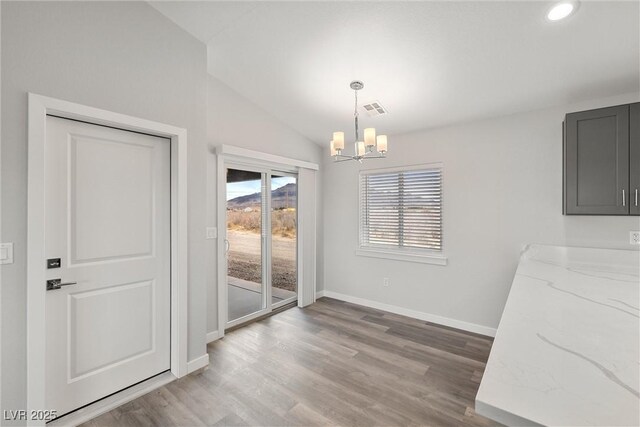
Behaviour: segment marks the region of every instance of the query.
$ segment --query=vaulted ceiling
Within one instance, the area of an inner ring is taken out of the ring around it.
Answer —
[[[183,2],[151,2],[152,6],[207,45],[209,73],[315,142],[326,145],[334,130],[352,131],[353,95],[348,83],[357,78],[366,84],[360,95],[360,103],[377,100],[389,110],[389,115],[370,118],[363,114],[362,126],[375,126],[381,133],[402,133],[488,117],[503,115],[640,90],[640,10],[638,1],[583,1],[575,14],[563,21],[551,22],[544,18],[552,3],[547,1],[405,2],[398,1],[384,2],[194,2]]]

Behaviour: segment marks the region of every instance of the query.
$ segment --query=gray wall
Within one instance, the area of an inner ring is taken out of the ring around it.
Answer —
[[[596,101],[498,118],[417,133],[390,136],[388,161],[362,164],[333,164],[325,158],[324,169],[325,290],[493,328],[497,327],[521,250],[525,244],[532,243],[634,249],[629,243],[629,230],[640,230],[640,219],[636,217],[571,217],[562,215],[562,146],[561,123],[567,112],[637,101],[640,96],[636,93]],[[439,266],[355,256],[358,244],[358,171],[365,168],[388,167],[430,162],[444,162],[443,223],[444,254],[449,257],[449,266]],[[383,277],[390,277],[390,287],[382,287]]]
[[[27,91],[186,128],[188,132],[189,198],[189,360],[205,353],[206,312],[205,253],[204,241],[206,182],[206,50],[204,45],[180,29],[158,12],[143,2],[8,2],[2,1],[1,47],[2,61],[2,177],[2,241],[15,242],[15,264],[1,266],[2,284],[2,367],[2,409],[19,409],[25,406],[26,305],[27,131]]]
[[[216,168],[215,148],[223,144],[232,145],[262,152],[320,164],[324,153],[320,147],[292,129],[215,78],[209,76],[208,87],[208,140],[210,153],[208,157],[208,195],[209,205],[207,221],[210,226],[216,226],[216,191],[217,187]],[[209,278],[208,293],[208,332],[218,331],[217,313],[216,252],[216,240],[209,240],[207,244],[207,274]],[[318,207],[317,278],[318,287],[322,282],[322,234],[322,211]],[[318,190],[318,199],[320,199],[321,186]]]

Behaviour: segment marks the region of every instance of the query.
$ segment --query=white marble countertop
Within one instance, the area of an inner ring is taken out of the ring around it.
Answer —
[[[478,413],[508,425],[599,426],[640,426],[640,251],[614,250],[530,245],[521,257],[476,399],[476,409]]]

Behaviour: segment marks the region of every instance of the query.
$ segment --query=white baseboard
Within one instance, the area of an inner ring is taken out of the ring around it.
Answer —
[[[195,359],[188,362],[187,367],[187,373],[191,373],[195,371],[204,367],[208,366],[209,362],[209,354],[205,354]]]
[[[221,338],[221,336],[218,330],[214,330],[216,331],[208,332],[206,336],[207,344],[217,340]]]
[[[176,377],[170,372],[166,372],[159,375],[93,403],[59,419],[52,421],[46,426],[57,427],[77,426],[131,401],[160,387],[176,379]]]
[[[496,329],[472,323],[414,310],[406,308],[343,294],[325,290],[317,293],[317,298],[326,297],[332,298],[343,301],[389,312],[433,323],[458,329],[479,334],[486,336],[495,337]]]
[[[48,423],[47,426],[57,427],[76,426],[99,416],[132,400],[177,379],[171,372],[165,372],[138,384],[121,391],[87,406],[61,418]],[[206,354],[188,362],[188,374],[209,365],[209,355]]]

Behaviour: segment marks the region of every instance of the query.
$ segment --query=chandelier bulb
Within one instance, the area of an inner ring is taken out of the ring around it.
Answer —
[[[334,132],[333,135],[334,148],[339,151],[344,149],[344,132]]]
[[[387,135],[378,135],[376,139],[377,145],[377,151],[381,153],[386,153],[387,151]]]
[[[364,131],[364,142],[367,147],[372,147],[376,145],[376,135],[375,128],[365,128]]]

